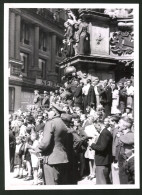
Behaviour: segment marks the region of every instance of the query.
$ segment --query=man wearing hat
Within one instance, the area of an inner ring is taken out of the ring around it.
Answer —
[[[36,151],[41,153],[44,157],[44,162],[43,166],[44,174],[44,180],[46,185],[60,185],[67,184],[67,175],[68,171],[67,170],[68,164],[68,160],[65,143],[66,141],[67,132],[67,128],[65,124],[62,120],[60,116],[64,111],[63,110],[60,106],[54,103],[52,103],[52,112],[54,112],[54,117],[46,122],[44,129],[43,136],[43,138],[40,143]]]
[[[49,99],[48,92],[46,91],[44,91],[44,98],[42,100],[42,106],[46,106],[49,107]]]
[[[34,90],[35,97],[34,98],[34,104],[36,108],[40,107],[41,105],[41,96],[39,95],[39,91],[38,90]]]
[[[125,170],[128,176],[128,183],[130,184],[134,184],[135,182],[135,167],[134,169],[135,165],[135,157],[133,145],[131,146],[132,148],[128,150],[129,149],[126,150],[125,148],[125,153],[127,156],[128,157],[126,161],[124,167],[125,165]]]
[[[132,109],[133,111],[133,109],[131,105],[127,105],[126,110],[126,112],[121,116],[125,117],[123,116],[127,116],[132,119],[133,119]]]
[[[125,162],[127,158],[126,152],[125,151],[130,149],[134,143],[134,134],[135,133],[131,132],[131,128],[133,123],[133,120],[129,118],[126,116],[127,117],[123,117],[120,121],[121,121],[120,124],[121,132],[119,140],[120,140],[119,145],[118,143],[116,154],[117,152],[116,158],[118,159],[119,171],[120,184],[128,184],[128,176],[125,171]]]
[[[61,117],[69,129],[68,128],[67,144],[68,150],[69,166],[72,171],[70,174],[71,183],[76,184],[78,180],[82,178],[84,173],[85,167],[85,161],[84,154],[86,150],[87,146],[87,141],[89,138],[84,131],[84,130],[79,127],[77,131],[77,128],[76,130],[72,128],[73,123],[72,122],[72,116],[68,114],[64,113],[66,114],[62,114]],[[81,124],[76,121],[76,125],[73,125],[77,127],[77,122],[79,126]],[[79,162],[81,163],[78,163]],[[79,170],[81,171],[78,171]]]

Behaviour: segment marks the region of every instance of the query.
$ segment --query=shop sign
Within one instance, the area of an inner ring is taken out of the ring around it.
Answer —
[[[40,79],[36,79],[36,84],[46,86],[54,87],[58,87],[60,85],[58,83],[51,81],[44,80]]]

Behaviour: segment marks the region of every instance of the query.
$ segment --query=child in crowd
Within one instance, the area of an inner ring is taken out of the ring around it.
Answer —
[[[16,136],[16,143],[15,158],[15,162],[14,160],[15,167],[15,171],[14,169],[15,174],[14,178],[19,178],[19,179],[23,178],[23,174],[22,161],[22,157],[23,153],[22,149],[23,143],[22,142],[22,138],[18,136],[17,138]]]
[[[30,144],[28,147],[30,148],[29,151],[31,155],[31,159],[33,171],[34,183],[32,184],[37,185],[38,185],[38,172],[39,164],[39,160],[38,158],[39,154],[35,152],[35,148],[37,147],[39,143],[37,139],[38,137],[36,132],[32,132],[31,135],[31,139],[33,143],[31,147]]]

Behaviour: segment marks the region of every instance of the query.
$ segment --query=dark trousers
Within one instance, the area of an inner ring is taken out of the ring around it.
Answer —
[[[105,111],[104,110],[105,114],[105,119],[106,117],[111,115],[111,105],[109,104],[105,104],[104,106],[103,104]]]
[[[111,165],[108,165],[104,166],[96,166],[96,184],[111,184],[110,177]]]
[[[119,174],[120,184],[128,184],[128,175],[126,174],[125,167],[124,165],[126,160],[124,155],[122,155],[120,154],[118,158],[119,166]]]
[[[80,171],[80,175],[79,173],[80,179],[84,176],[85,168],[85,161],[84,152],[80,153],[79,152],[79,157],[80,167],[79,165]]]
[[[65,164],[60,164],[52,165],[44,164],[43,167],[44,175],[44,179],[45,185],[64,185],[68,184],[68,163],[63,163]]]
[[[87,113],[86,108],[88,104],[87,99],[88,96],[87,95],[83,97],[83,101],[84,113],[85,115]]]
[[[11,147],[10,150],[10,172],[13,172],[14,170],[14,165],[15,151],[15,147]]]

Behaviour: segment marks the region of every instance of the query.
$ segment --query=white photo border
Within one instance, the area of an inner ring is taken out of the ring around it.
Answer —
[[[102,4],[94,3],[71,3],[73,4],[67,3],[5,3],[4,6],[4,101],[4,151],[5,173],[5,190],[54,190],[58,190],[63,189],[68,190],[75,189],[73,190],[82,189],[140,189],[140,153],[139,146],[140,148],[139,141],[139,4],[120,4],[100,3]],[[27,186],[11,186],[9,182],[9,178],[10,173],[9,169],[10,165],[9,160],[9,130],[8,132],[9,127],[8,123],[9,107],[8,103],[9,101],[9,93],[8,89],[9,83],[9,71],[8,67],[9,61],[9,8],[91,8],[125,8],[133,8],[134,12],[134,87],[135,91],[134,100],[134,109],[135,117],[134,115],[135,129],[135,157],[135,184],[131,185],[94,185],[55,185]]]

